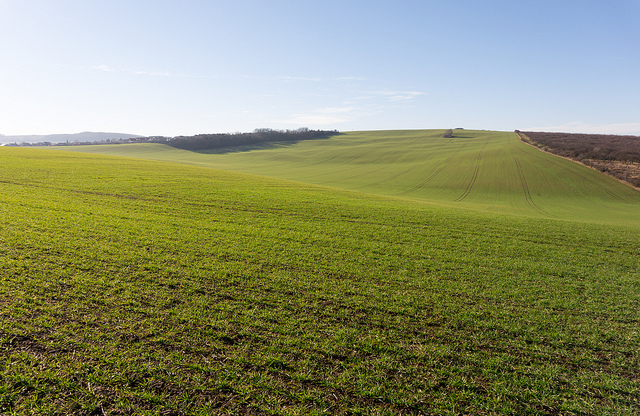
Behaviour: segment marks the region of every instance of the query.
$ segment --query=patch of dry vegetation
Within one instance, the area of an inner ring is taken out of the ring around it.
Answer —
[[[553,133],[543,132],[522,132],[515,130],[521,140],[531,144],[543,150],[581,163],[594,168],[602,172],[610,175],[635,187],[640,189],[640,137],[636,136],[589,134]]]

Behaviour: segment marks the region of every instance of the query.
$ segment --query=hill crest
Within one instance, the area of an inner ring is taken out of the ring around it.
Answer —
[[[86,131],[81,133],[63,134],[35,135],[0,135],[0,143],[18,143],[63,142],[67,141],[72,142],[88,142],[101,141],[113,139],[126,139],[128,138],[143,137],[139,135],[125,133],[107,132],[92,132]]]

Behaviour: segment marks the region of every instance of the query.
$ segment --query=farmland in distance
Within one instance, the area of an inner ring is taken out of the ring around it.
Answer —
[[[263,146],[216,149],[198,152],[179,150],[163,144],[138,144],[132,145],[71,147],[67,149],[170,161],[256,174],[339,188],[391,196],[422,200],[454,207],[548,218],[629,224],[640,222],[640,192],[583,166],[542,152],[521,142],[515,133],[463,130],[457,129],[451,139],[442,138],[443,130],[425,130],[352,132],[322,140],[311,140],[294,143],[270,143]]]

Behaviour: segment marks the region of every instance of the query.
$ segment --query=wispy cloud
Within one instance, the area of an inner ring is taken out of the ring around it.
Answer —
[[[281,81],[308,83],[310,90],[300,89],[297,97],[305,97],[310,101],[306,103],[300,102],[306,108],[280,118],[277,122],[301,126],[323,126],[353,122],[360,119],[370,119],[378,114],[399,108],[404,108],[415,105],[413,100],[427,93],[422,91],[408,89],[404,90],[385,88],[365,79],[357,77],[331,77],[323,78],[283,76],[275,78]],[[312,107],[311,101],[317,101],[319,97],[329,98],[325,102],[333,102],[337,105],[322,107]],[[329,96],[326,89],[316,89],[320,84],[323,88],[329,83],[333,83],[340,87]]]
[[[174,75],[168,72],[150,71],[136,71],[132,73],[136,75],[156,76],[163,76],[168,77]]]
[[[416,98],[423,95],[427,94],[426,92],[418,91],[408,91],[386,90],[379,90],[375,91],[365,92],[353,98],[356,100],[370,100],[383,98],[390,102],[404,101],[408,101]]]
[[[333,116],[318,114],[294,114],[289,119],[281,121],[289,124],[293,124],[305,126],[323,125],[327,125],[347,122],[352,120],[348,117],[338,116]]]
[[[285,81],[305,81],[318,82],[323,81],[323,78],[309,77],[286,76],[285,76],[279,76],[278,79]]]
[[[425,92],[415,91],[377,91],[372,93],[372,95],[377,96],[382,96],[386,97],[390,101],[397,101],[410,100],[422,95],[426,94]]]
[[[104,65],[100,65],[91,67],[93,69],[99,70],[107,72],[120,72],[118,69]]]
[[[328,114],[343,113],[347,113],[353,110],[355,108],[351,107],[328,107],[317,110],[318,113]]]
[[[277,79],[285,81],[293,81],[316,82],[339,81],[365,81],[367,78],[353,76],[333,77],[324,78],[320,77],[314,77],[294,76],[284,75],[282,76],[278,76]]]
[[[308,113],[300,113],[292,114],[289,118],[280,121],[284,123],[308,126],[319,125],[327,125],[347,122],[352,120],[352,118],[349,114],[353,109],[353,107],[324,107]]]
[[[170,72],[162,71],[141,71],[128,68],[112,67],[104,64],[102,65],[94,66],[90,69],[98,70],[106,72],[113,72],[126,73],[134,75],[151,76],[161,76],[165,77],[174,76]]]
[[[366,81],[367,79],[363,77],[347,76],[343,77],[339,77],[331,78],[332,80],[345,81]]]
[[[530,131],[539,131],[556,132],[577,133],[608,134],[630,134],[635,135],[640,134],[640,123],[620,123],[597,125],[580,122],[571,122],[560,125],[537,127],[532,127],[524,128],[521,130]]]

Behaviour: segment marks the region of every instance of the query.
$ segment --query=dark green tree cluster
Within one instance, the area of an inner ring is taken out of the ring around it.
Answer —
[[[285,141],[295,141],[326,138],[340,133],[336,130],[331,131],[321,130],[311,130],[307,128],[302,128],[294,130],[277,130],[265,128],[259,128],[250,133],[231,133],[209,134],[201,134],[193,136],[181,136],[175,137],[167,143],[174,147],[187,150],[203,150],[233,146],[249,145],[266,142]]]

